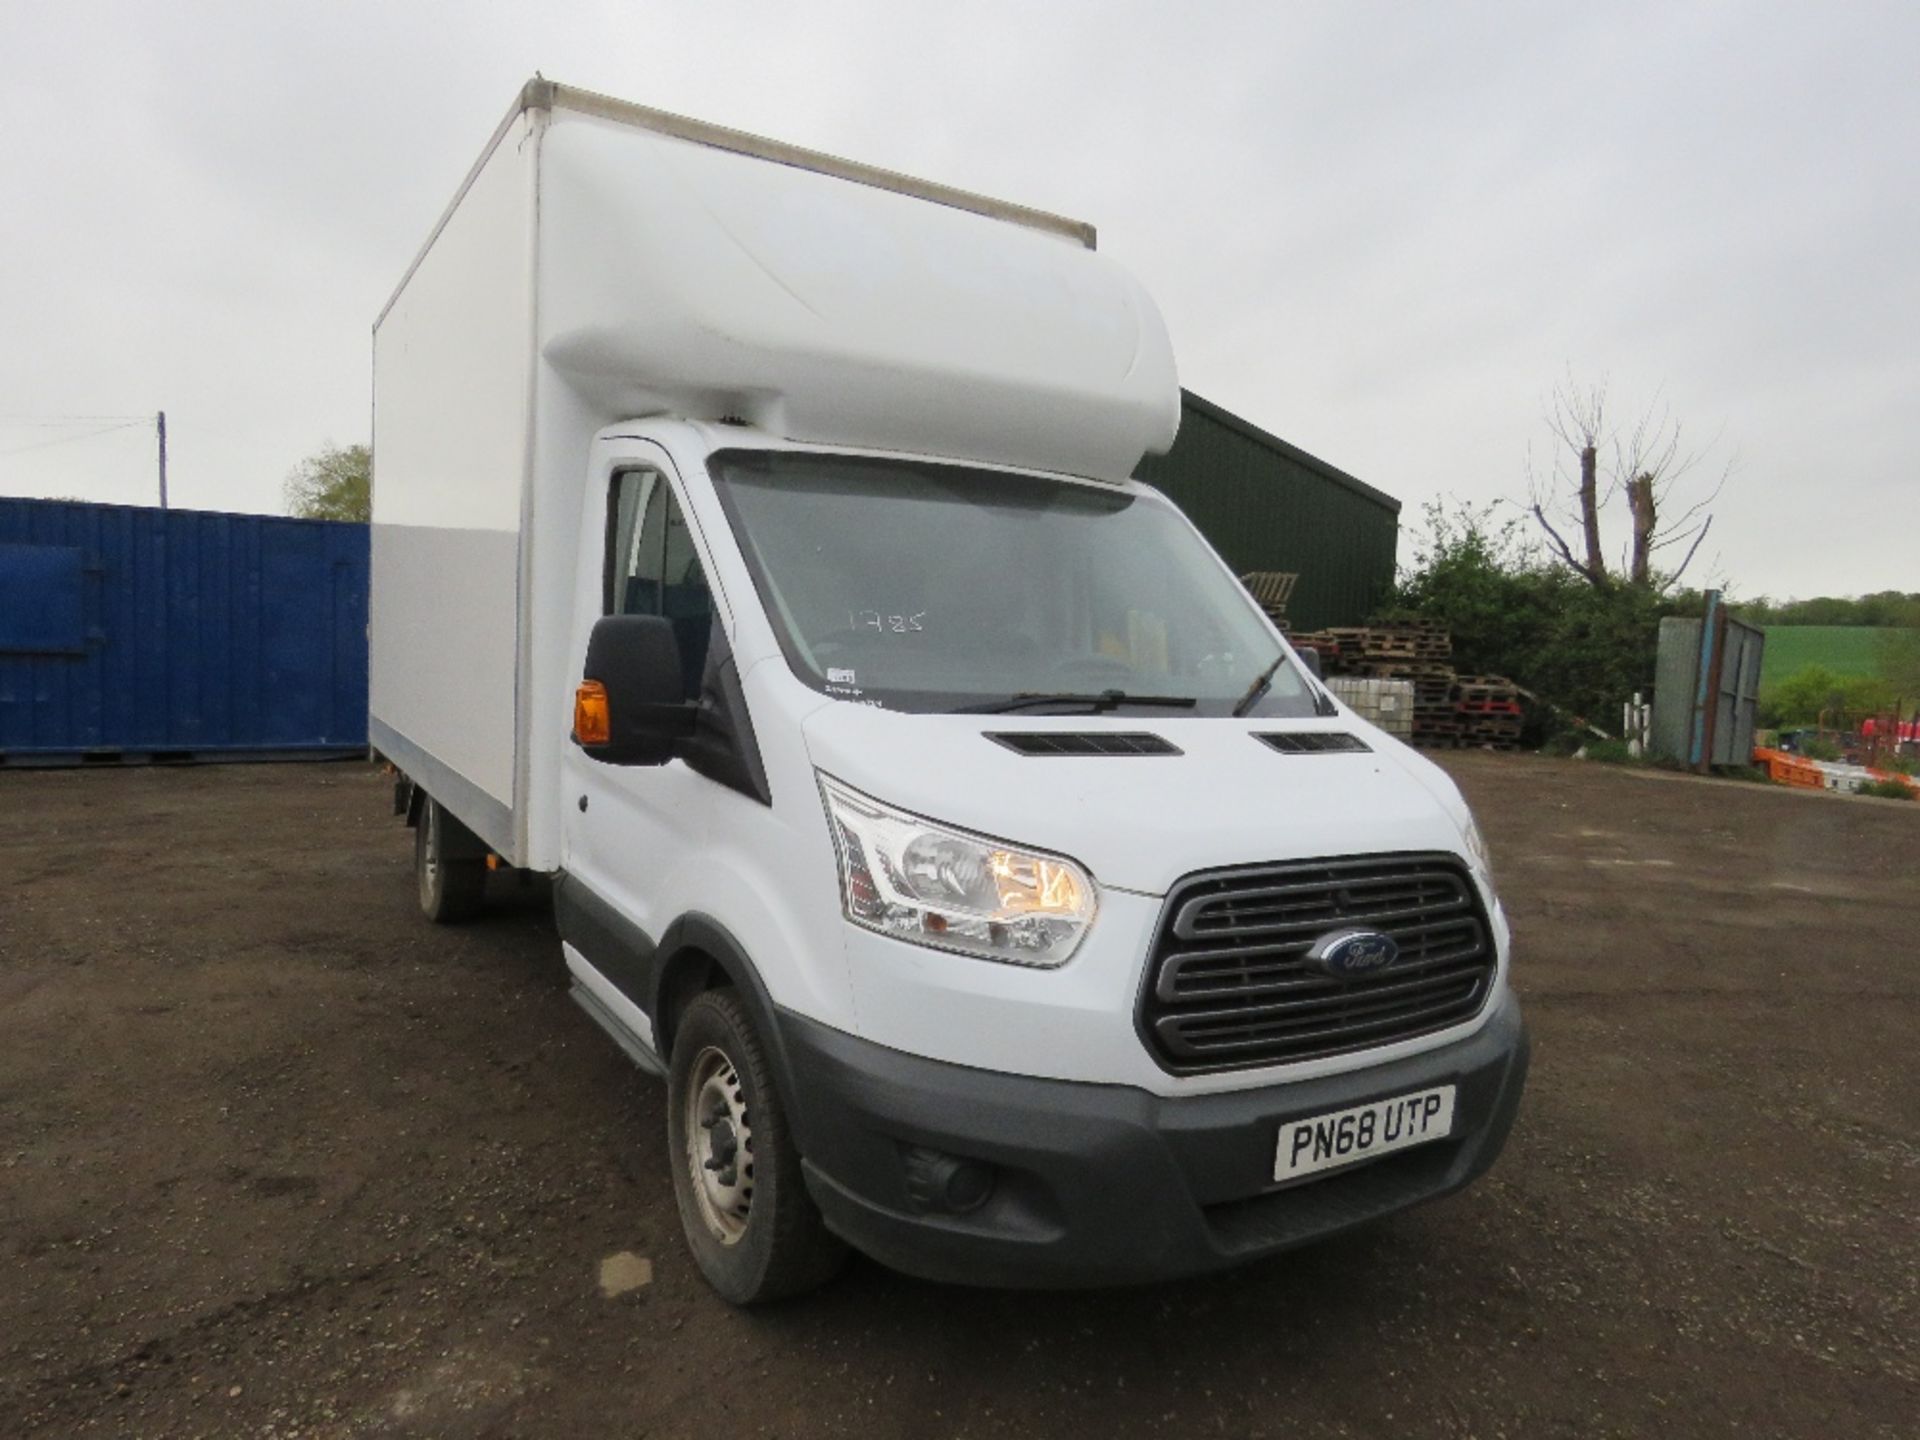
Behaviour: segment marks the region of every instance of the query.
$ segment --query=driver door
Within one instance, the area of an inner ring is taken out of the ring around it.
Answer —
[[[595,913],[613,911],[613,923],[583,925],[567,937],[590,963],[644,1010],[652,999],[645,991],[647,953],[680,911],[680,898],[672,893],[672,875],[706,842],[712,782],[677,758],[659,766],[606,764],[570,742],[561,769],[568,793],[563,808],[563,862],[568,885],[588,892],[580,901]],[[576,679],[582,671],[590,629],[602,615],[651,614],[670,620],[679,646],[683,699],[697,699],[713,626],[727,623],[709,580],[708,553],[683,501],[677,476],[664,453],[648,443],[627,438],[601,442],[583,516],[571,666]]]

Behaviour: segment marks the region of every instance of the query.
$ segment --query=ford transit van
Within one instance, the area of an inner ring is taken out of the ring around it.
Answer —
[[[1508,980],[1512,947],[1485,846],[1455,786],[1436,766],[1338,704],[1179,510],[1130,474],[1173,440],[1180,400],[1170,341],[1151,298],[1078,223],[536,80],[524,90],[376,325],[371,717],[376,749],[399,769],[426,916],[456,922],[478,910],[490,863],[550,874],[564,959],[582,1009],[667,1089],[665,1143],[691,1255],[722,1296],[752,1304],[818,1285],[852,1247],[909,1274],[974,1284],[1067,1287],[1191,1275],[1263,1257],[1462,1188],[1494,1162],[1512,1124],[1527,1070],[1527,1036]]]

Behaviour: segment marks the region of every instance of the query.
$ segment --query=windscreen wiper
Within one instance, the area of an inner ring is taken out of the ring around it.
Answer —
[[[1017,694],[1006,700],[960,707],[951,713],[1006,713],[1048,704],[1089,706],[1094,714],[1112,710],[1125,705],[1191,709],[1198,703],[1196,697],[1161,695],[1133,695],[1115,688],[1095,693],[1059,693],[1025,692]]]
[[[1285,661],[1286,656],[1284,651],[1258,675],[1236,703],[1231,713],[1233,717],[1242,717],[1266,694],[1277,671]]]

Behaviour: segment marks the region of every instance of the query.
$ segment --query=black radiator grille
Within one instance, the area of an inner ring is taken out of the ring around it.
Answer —
[[[1488,996],[1497,963],[1490,933],[1472,882],[1458,859],[1441,853],[1340,858],[1203,873],[1181,881],[1167,898],[1139,1009],[1142,1034],[1163,1067],[1185,1073],[1290,1063],[1387,1045],[1464,1022],[1479,1012]],[[1308,949],[1322,936],[1347,927],[1377,931],[1395,938],[1400,959],[1388,969],[1357,979],[1335,979],[1307,958]]]

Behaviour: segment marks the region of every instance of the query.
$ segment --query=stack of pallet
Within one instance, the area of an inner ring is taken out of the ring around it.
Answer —
[[[1239,577],[1255,600],[1284,634],[1291,630],[1287,612],[1288,604],[1299,577],[1294,572],[1250,572]]]
[[[1409,682],[1412,688],[1411,742],[1427,748],[1486,747],[1511,750],[1518,742],[1523,718],[1518,687],[1502,676],[1458,676],[1448,662],[1452,650],[1450,633],[1436,622],[1416,620],[1379,623],[1361,627],[1337,627],[1291,636],[1295,644],[1310,646],[1319,653],[1323,672],[1330,676],[1357,676]]]
[[[1456,676],[1452,694],[1453,707],[1457,715],[1463,744],[1506,750],[1517,746],[1523,722],[1520,690],[1508,678],[1496,676]]]
[[[1428,620],[1333,628],[1310,636],[1294,637],[1321,649],[1323,667],[1328,673],[1408,682],[1412,691],[1411,741],[1423,745],[1454,744],[1463,732],[1452,709],[1453,669],[1446,663],[1451,651],[1450,634],[1441,626]]]
[[[1375,666],[1386,664],[1430,664],[1445,660],[1451,653],[1450,633],[1437,622],[1417,620],[1375,624],[1363,627],[1332,628],[1323,633],[1339,642],[1346,653]]]

